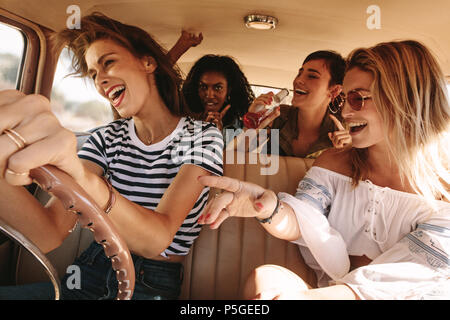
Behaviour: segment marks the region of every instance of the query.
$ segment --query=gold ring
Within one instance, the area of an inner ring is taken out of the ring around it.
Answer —
[[[18,173],[10,169],[6,169],[6,173],[7,173],[18,176],[24,176],[29,174],[27,173]]]
[[[20,150],[24,148],[27,144],[26,140],[18,133],[15,130],[11,129],[6,129],[2,132],[5,134],[16,144],[19,149]]]

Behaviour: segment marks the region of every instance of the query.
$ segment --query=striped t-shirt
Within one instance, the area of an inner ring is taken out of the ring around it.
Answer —
[[[146,146],[136,135],[134,122],[132,118],[117,120],[94,132],[84,145],[78,154],[80,158],[92,161],[102,167],[115,189],[123,196],[133,202],[146,208],[154,210],[168,187],[177,174],[183,164],[192,164],[197,165],[216,175],[223,175],[223,138],[219,130],[210,123],[193,120],[184,116],[179,122],[175,130],[163,140],[157,143]],[[167,257],[167,254],[186,255],[194,241],[199,235],[201,227],[197,222],[198,217],[207,201],[209,188],[205,187],[191,210],[176,234],[171,245],[160,254]],[[186,186],[186,192],[189,192],[189,186]]]

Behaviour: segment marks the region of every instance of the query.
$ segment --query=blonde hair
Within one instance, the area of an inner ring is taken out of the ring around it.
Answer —
[[[347,60],[347,71],[356,67],[364,71],[370,72],[374,78],[371,89],[373,100],[381,117],[385,130],[385,137],[388,144],[391,158],[398,166],[402,183],[406,180],[410,183],[415,192],[423,196],[428,200],[441,199],[450,200],[449,194],[450,176],[449,172],[450,138],[450,110],[448,93],[444,76],[437,62],[428,49],[422,44],[416,41],[402,41],[381,43],[373,47],[358,49],[352,52]],[[367,158],[367,149],[356,149],[351,150],[353,184],[357,185],[359,180],[363,179],[368,175]]]

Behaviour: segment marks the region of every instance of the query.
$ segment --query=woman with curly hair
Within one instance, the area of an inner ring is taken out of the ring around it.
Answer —
[[[220,130],[224,130],[228,128],[237,129],[243,128],[241,117],[247,112],[248,108],[255,98],[254,94],[246,77],[236,62],[231,57],[211,54],[202,57],[194,64],[187,76],[182,89],[183,94],[189,109],[203,120],[214,123]]]

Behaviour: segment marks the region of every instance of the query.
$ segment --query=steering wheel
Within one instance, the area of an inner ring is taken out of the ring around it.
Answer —
[[[118,284],[118,289],[117,300],[130,300],[133,294],[135,282],[135,274],[134,265],[128,247],[106,215],[95,202],[69,175],[53,166],[47,165],[30,171],[30,177],[44,190],[56,196],[63,204],[66,209],[77,214],[82,227],[89,228],[94,234],[95,241],[103,246],[107,257],[111,259],[113,269],[116,273]],[[59,299],[60,293],[60,285],[56,271],[43,253],[28,239],[16,230],[6,224],[4,221],[0,220],[0,230],[4,232],[25,247],[44,267],[51,280],[55,290],[55,300]]]

